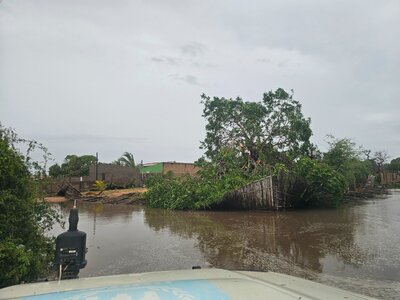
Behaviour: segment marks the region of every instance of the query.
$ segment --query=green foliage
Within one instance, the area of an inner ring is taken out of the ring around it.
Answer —
[[[96,180],[94,184],[93,185],[94,190],[102,192],[103,191],[106,189],[106,183],[104,181],[100,180]]]
[[[305,119],[301,111],[301,106],[299,102],[293,99],[293,94],[289,94],[282,89],[275,90],[277,91],[265,93],[261,102],[245,102],[241,98],[231,99],[213,97],[213,99],[203,94],[202,101],[204,105],[203,116],[207,120],[206,131],[206,137],[202,143],[202,148],[206,150],[205,154],[208,159],[214,161],[216,156],[223,149],[228,148],[235,151],[241,158],[238,162],[240,166],[249,170],[256,168],[260,165],[270,165],[283,160],[288,163],[295,158],[304,155],[308,155],[312,152],[313,148],[309,140],[312,133],[310,126],[310,119]]]
[[[63,175],[63,173],[62,169],[60,165],[56,163],[57,164],[55,164],[51,166],[50,165],[49,172],[49,176],[53,177],[55,178]]]
[[[64,162],[60,168],[58,164],[52,165],[49,169],[49,175],[53,177],[61,176],[67,176],[71,177],[76,176],[89,176],[89,169],[90,165],[96,164],[97,160],[95,156],[91,155],[85,155],[81,156],[73,155],[66,155]],[[60,170],[61,167],[61,172]]]
[[[291,95],[280,88],[273,92],[271,91],[263,94],[263,103],[266,108],[267,116],[265,120],[265,125],[268,135],[268,144],[282,152],[287,152],[292,159],[302,155],[309,155],[313,149],[309,140],[312,134],[312,131],[310,127],[311,122],[310,118],[304,118],[301,109],[302,107],[299,101],[293,100],[293,90]]]
[[[297,206],[310,207],[338,207],[342,202],[345,189],[346,186],[344,177],[338,172],[331,167],[324,163],[320,163],[307,157],[304,157],[295,163],[294,170],[294,176],[302,181],[304,185],[304,188],[300,196]]]
[[[349,139],[345,138],[341,139],[337,139],[332,136],[328,136],[329,150],[324,154],[323,161],[327,164],[334,168],[335,170],[343,173],[347,171],[349,161],[358,158],[358,152],[356,148],[356,144]]]
[[[67,176],[88,176],[89,174],[89,169],[90,165],[92,165],[96,164],[97,160],[95,156],[91,155],[85,155],[81,156],[73,155],[67,155],[65,159],[65,161],[61,166],[64,175]]]
[[[151,207],[155,207],[173,209],[181,209],[185,210],[190,209],[206,209],[221,201],[226,192],[230,191],[247,183],[248,182],[239,175],[229,174],[229,176],[222,177],[218,180],[208,180],[204,178],[187,176],[179,177],[174,177],[170,175],[155,175],[149,178],[146,183],[149,189],[145,195],[147,202]]]
[[[225,193],[233,190],[257,178],[255,174],[251,175],[245,173],[243,169],[238,169],[233,152],[226,149],[215,156],[215,162],[208,162],[203,159],[199,160],[198,164],[201,168],[197,177],[184,176],[182,177],[175,177],[171,174],[163,175],[157,175],[149,177],[146,184],[149,189],[145,196],[149,205],[155,207],[174,209],[206,209],[222,200]]]
[[[120,158],[113,162],[113,164],[135,168],[136,166],[134,158],[132,153],[126,152],[124,152],[124,153]]]
[[[32,255],[30,252],[26,251],[24,245],[21,244],[17,245],[14,241],[6,240],[0,243],[0,267],[2,271],[1,285],[2,287],[16,283],[17,283],[24,277],[28,274],[32,259]]]
[[[0,126],[0,270],[0,287],[16,284],[22,281],[32,281],[46,272],[53,255],[53,240],[43,235],[51,229],[54,222],[59,220],[59,215],[46,204],[37,202],[40,196],[39,182],[36,178],[42,176],[45,166],[39,164],[30,159],[30,154],[35,148],[44,151],[43,157],[47,158],[47,150],[36,142],[28,141],[18,138],[14,131]],[[29,147],[26,156],[21,155],[16,149],[17,143],[24,143]]]
[[[352,188],[354,189],[358,186],[364,184],[368,175],[374,173],[374,160],[363,160],[359,157],[366,151],[356,145],[352,140],[345,138],[341,139],[337,139],[332,136],[328,136],[329,150],[323,155],[323,162],[330,166],[344,177],[347,188]]]
[[[400,170],[400,157],[397,158],[392,160],[391,160],[390,164],[389,164],[385,167],[390,171],[395,172],[399,172]]]

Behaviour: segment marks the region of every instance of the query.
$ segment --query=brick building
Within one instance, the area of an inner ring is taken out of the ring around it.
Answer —
[[[88,180],[94,182],[96,179],[96,172],[97,174],[97,180],[101,180],[107,183],[112,183],[116,185],[124,186],[132,184],[136,185],[140,185],[142,183],[140,174],[138,169],[129,167],[112,164],[100,163],[96,165],[91,165],[89,168],[89,173]],[[97,166],[97,172],[95,171]]]
[[[101,180],[107,183],[111,183],[118,186],[124,187],[130,185],[140,186],[143,184],[142,177],[138,169],[134,168],[110,164],[100,163],[97,166],[97,180]],[[96,180],[96,165],[91,165],[89,168],[89,176],[63,177],[57,178],[52,180],[47,189],[48,194],[56,194],[68,185],[69,185],[81,192],[90,190],[93,186]]]
[[[175,176],[181,176],[186,175],[195,176],[200,169],[200,168],[196,166],[192,163],[172,162],[157,162],[155,163],[149,163],[143,164],[139,166],[139,170],[143,177],[153,174],[162,174],[164,175],[170,172]]]

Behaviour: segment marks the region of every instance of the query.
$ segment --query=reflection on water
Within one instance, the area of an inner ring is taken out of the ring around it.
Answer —
[[[128,206],[110,206],[99,204],[81,204],[79,228],[88,234],[88,265],[81,273],[81,277],[136,272],[190,268],[194,265],[209,266],[231,269],[266,270],[281,272],[330,284],[378,297],[395,299],[400,291],[400,238],[398,234],[400,227],[400,192],[394,190],[392,195],[386,198],[370,200],[337,210],[318,210],[279,212],[192,212],[170,211]],[[57,228],[53,234],[58,234],[63,229]],[[63,210],[66,214],[68,209],[64,206]]]

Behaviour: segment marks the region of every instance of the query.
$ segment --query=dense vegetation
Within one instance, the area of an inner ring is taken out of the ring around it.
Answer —
[[[377,172],[387,158],[382,151],[371,157],[371,151],[364,150],[348,138],[338,139],[328,135],[329,150],[323,154],[309,141],[312,135],[311,120],[303,116],[301,103],[294,99],[293,92],[289,94],[281,88],[264,94],[260,102],[247,102],[240,98],[230,99],[202,95],[203,115],[206,121],[206,136],[200,147],[206,151],[197,163],[202,169],[195,178],[185,177],[175,179],[172,175],[151,177],[147,183],[149,190],[146,196],[149,206],[176,209],[207,209],[222,200],[224,194],[247,183],[271,174],[285,181],[295,181],[302,189],[298,193],[296,207],[338,207],[342,202],[345,191],[364,185],[368,175]]]
[[[64,176],[72,177],[73,176],[85,176],[89,175],[89,166],[95,164],[97,160],[96,156],[90,155],[86,155],[78,156],[73,154],[65,156],[64,163],[60,165],[56,163],[49,168],[49,175],[53,177]]]
[[[390,163],[386,165],[386,168],[390,171],[396,172],[400,172],[400,157],[397,158],[392,160],[391,161]]]
[[[84,176],[89,176],[89,166],[97,163],[97,159],[96,156],[90,155],[85,155],[79,156],[74,154],[70,154],[65,157],[64,162],[60,165],[56,163],[49,167],[49,176],[56,178],[61,176],[65,177]],[[116,160],[112,162],[112,164],[134,168],[136,167],[134,158],[132,153],[124,152],[122,156]]]
[[[48,264],[52,261],[53,253],[53,240],[43,235],[50,229],[55,221],[59,221],[59,216],[47,204],[36,202],[40,195],[39,183],[37,179],[43,175],[44,167],[31,159],[30,154],[35,148],[43,150],[43,159],[47,158],[47,150],[41,145],[33,141],[21,140],[12,130],[4,128],[0,125],[0,271],[0,287],[16,284],[22,281],[32,281],[44,274],[48,268]],[[27,150],[26,155],[22,155],[15,147],[24,143]]]

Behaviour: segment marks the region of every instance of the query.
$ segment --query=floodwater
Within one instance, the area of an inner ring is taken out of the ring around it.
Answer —
[[[391,195],[363,201],[335,210],[317,210],[274,212],[192,212],[170,211],[123,205],[79,204],[80,218],[78,228],[87,233],[87,267],[80,272],[80,277],[179,269],[188,269],[195,266],[248,270],[268,270],[297,276],[383,299],[399,299],[400,292],[400,190],[392,190]],[[61,209],[68,220],[68,204],[55,204],[56,209]],[[52,233],[57,234],[62,232],[62,228],[55,228]]]

